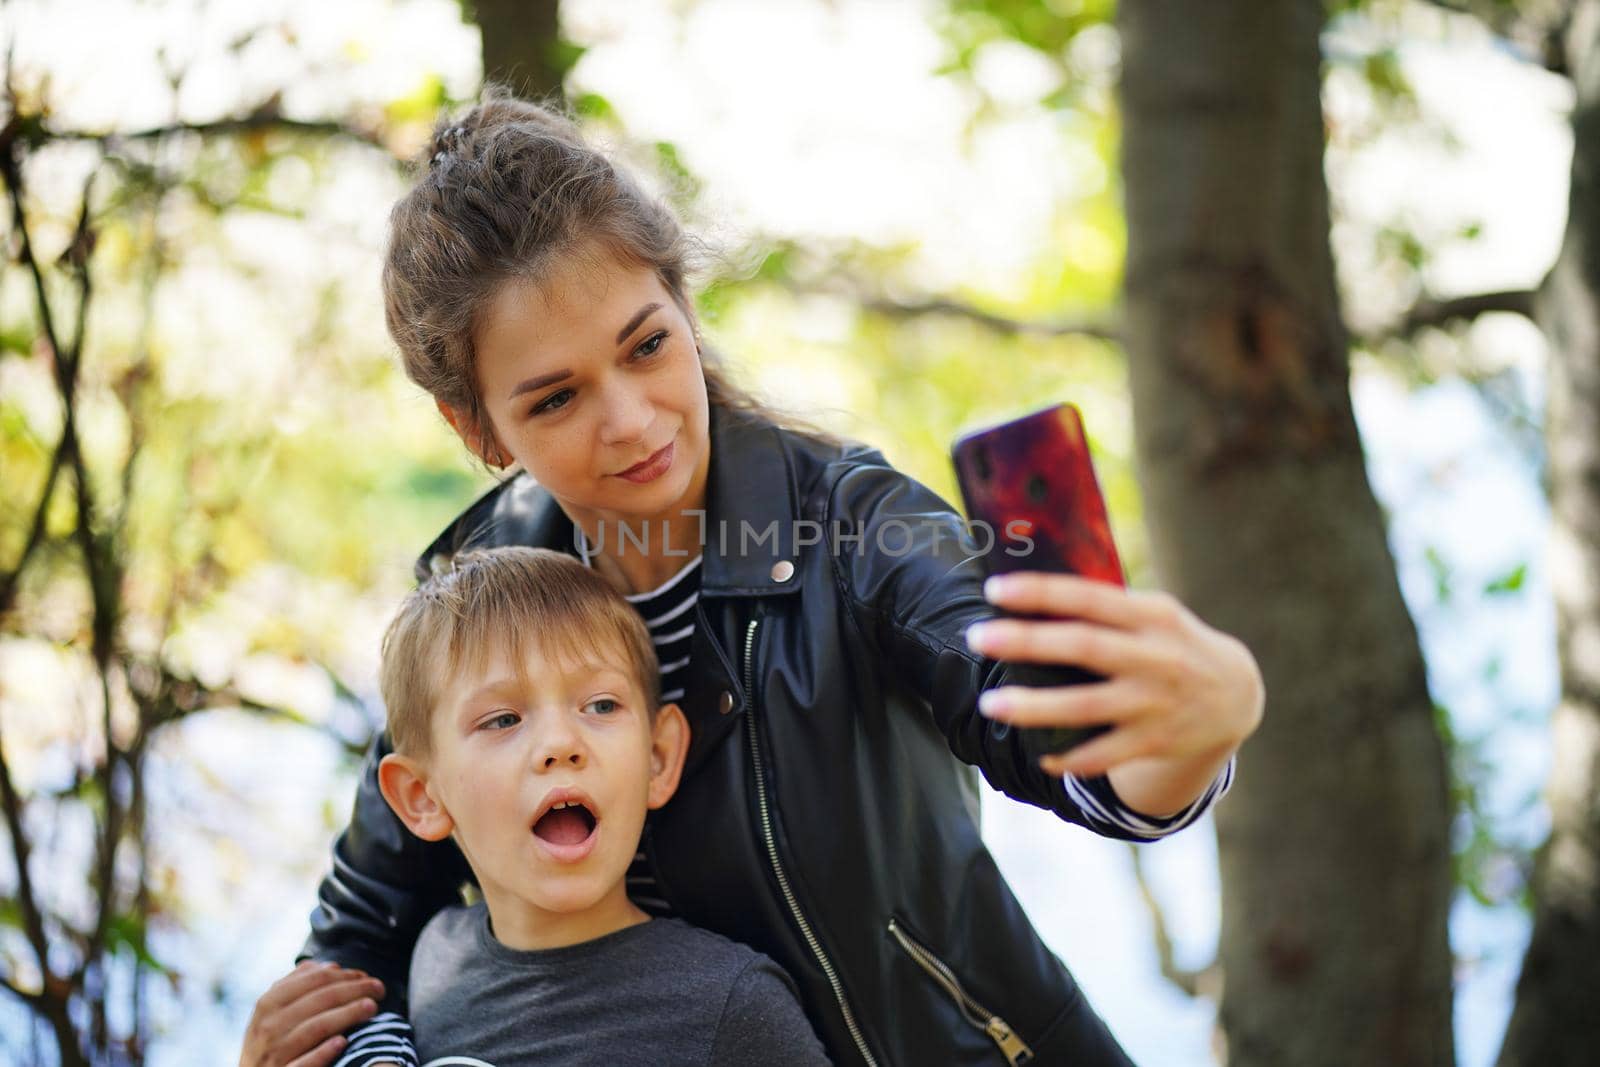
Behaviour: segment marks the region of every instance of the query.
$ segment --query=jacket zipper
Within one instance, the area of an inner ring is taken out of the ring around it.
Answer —
[[[768,859],[791,915],[829,983],[848,1030],[863,1061],[870,1067],[878,1067],[846,998],[837,973],[801,910],[788,880],[777,851],[763,769],[756,732],[756,700],[754,684],[753,650],[760,619],[751,619],[746,628],[744,655],[745,688],[749,705],[747,712],[747,736],[755,775],[762,836]]]
[[[892,916],[888,923],[888,931],[913,960],[939,985],[948,993],[968,1021],[985,1032],[997,1045],[1012,1067],[1030,1062],[1034,1057],[1032,1051],[1019,1035],[1001,1018],[974,1000],[965,990],[949,967],[931,952],[916,941]]]

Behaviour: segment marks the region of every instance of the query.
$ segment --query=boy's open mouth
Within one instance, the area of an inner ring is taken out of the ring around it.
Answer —
[[[532,827],[533,833],[543,840],[555,845],[577,845],[586,840],[593,831],[598,819],[582,801],[573,800],[558,803],[539,818]]]

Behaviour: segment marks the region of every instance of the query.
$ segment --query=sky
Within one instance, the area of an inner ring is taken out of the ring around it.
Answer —
[[[592,46],[575,74],[582,84],[605,93],[633,133],[679,144],[687,163],[706,183],[709,236],[734,237],[751,231],[920,243],[912,278],[932,291],[976,279],[998,289],[1036,260],[1053,203],[1113,179],[1096,155],[1036,114],[989,127],[968,149],[960,133],[973,101],[931,69],[942,59],[926,4],[912,0],[708,0],[684,19],[667,0],[569,0],[563,5],[571,34]],[[1494,756],[1489,802],[1530,844],[1543,834],[1542,808],[1526,803],[1549,764],[1543,717],[1555,695],[1549,577],[1541,560],[1549,519],[1526,457],[1464,387],[1442,385],[1414,393],[1373,360],[1357,359],[1354,393],[1374,488],[1392,515],[1391,543],[1428,658],[1434,694],[1451,709],[1459,730],[1484,738]],[[1471,221],[1480,227],[1474,241],[1441,241],[1425,276],[1434,296],[1536,284],[1553,259],[1564,220],[1570,91],[1556,79],[1531,71],[1458,20],[1419,15],[1400,54],[1423,111],[1454,139],[1403,131],[1344,147],[1337,133],[1326,170],[1342,219],[1334,234],[1348,314],[1355,325],[1383,323],[1413,295],[1371,254],[1370,230],[1390,221],[1447,236]],[[233,111],[283,81],[290,63],[310,66],[294,79],[283,103],[291,113],[320,114],[332,101],[383,100],[415,89],[421,71],[436,71],[459,96],[478,78],[476,32],[461,24],[455,2],[8,3],[5,18],[22,60],[51,70],[64,124],[134,128],[170,118],[170,105],[148,58],[161,46],[198,58],[180,101],[182,115],[200,119]],[[319,867],[312,864],[268,881],[251,876],[250,856],[321,833],[323,804],[347,811],[353,782],[337,783],[326,748],[279,749],[271,767],[260,761],[260,728],[228,716],[174,740],[173,774],[197,773],[256,800],[278,816],[232,844],[220,866],[197,880],[188,953],[197,974],[220,974],[235,998],[220,1013],[209,1006],[204,982],[185,992],[171,1015],[184,1032],[155,1063],[199,1062],[216,1041],[236,1043],[253,996],[286,970],[303,936]],[[1024,907],[1140,1064],[1207,1064],[1214,1013],[1161,980],[1126,848],[989,792],[983,806],[983,833]],[[1457,1034],[1462,1067],[1492,1062],[1508,1008],[1527,924],[1514,909],[1460,902],[1451,916],[1458,966]],[[1210,822],[1144,849],[1182,964],[1204,965],[1216,948],[1219,890]],[[1503,316],[1479,322],[1468,335],[1475,356],[1506,369],[1537,408],[1543,346],[1529,325]],[[1374,30],[1347,26],[1329,35],[1324,49],[1333,62],[1324,98],[1335,131],[1359,131],[1373,107],[1340,59],[1370,45]],[[357,249],[353,266],[376,252],[384,193],[372,178],[354,171],[329,193]],[[1478,588],[1523,560],[1530,562],[1523,594],[1513,598],[1466,597],[1439,604],[1427,558],[1430,550]],[[1002,49],[980,63],[979,77],[991,94],[1024,101],[1048,76],[1026,52]],[[280,10],[296,44],[279,46],[263,39],[228,63],[206,58],[269,10]],[[1116,62],[1115,37],[1091,35],[1080,44],[1082,65],[1110,77]],[[252,242],[266,261],[295,263],[297,252],[266,229]],[[185,772],[181,752],[208,754],[198,771]],[[213,331],[238,328],[223,305]],[[1503,661],[1492,685],[1483,675],[1491,658]],[[351,314],[375,314],[376,304],[357,300]]]

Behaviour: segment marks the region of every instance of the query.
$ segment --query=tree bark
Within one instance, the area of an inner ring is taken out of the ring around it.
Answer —
[[[480,27],[484,82],[498,82],[508,85],[521,96],[541,101],[562,100],[564,80],[569,65],[562,53],[559,32],[559,0],[466,0],[467,15]]]
[[[1566,54],[1577,92],[1573,118],[1574,142],[1567,228],[1558,260],[1542,286],[1534,308],[1550,347],[1546,432],[1552,523],[1551,566],[1561,670],[1561,696],[1553,718],[1553,764],[1546,791],[1551,818],[1551,834],[1537,856],[1533,881],[1534,923],[1501,1056],[1501,1067],[1559,1067],[1600,1062],[1600,209],[1600,1],[1579,0],[1567,29]]]
[[[1383,517],[1371,490],[1350,399],[1348,353],[1332,265],[1320,95],[1321,1],[1123,0],[1116,15],[1122,42],[1123,168],[1128,226],[1126,329],[1139,463],[1155,565],[1163,583],[1210,622],[1244,639],[1261,661],[1269,699],[1264,724],[1241,754],[1235,788],[1216,813],[1223,895],[1221,1024],[1232,1066],[1452,1064],[1452,966],[1446,921],[1452,892],[1448,774],[1416,632],[1400,593]]]

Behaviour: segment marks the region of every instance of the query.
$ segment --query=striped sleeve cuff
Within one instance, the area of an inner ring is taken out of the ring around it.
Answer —
[[[1154,840],[1174,834],[1195,822],[1232,787],[1237,757],[1231,757],[1223,769],[1202,794],[1187,807],[1170,816],[1158,817],[1144,815],[1129,808],[1116,793],[1106,775],[1084,778],[1068,775],[1060,779],[1067,802],[1081,813],[1083,824],[1098,835],[1125,840]]]
[[[411,1025],[397,1013],[385,1012],[377,1015],[349,1033],[349,1042],[343,1055],[332,1067],[369,1067],[369,1065],[394,1063],[404,1067],[420,1067],[412,1038]]]

